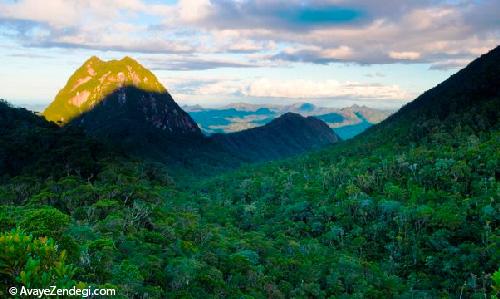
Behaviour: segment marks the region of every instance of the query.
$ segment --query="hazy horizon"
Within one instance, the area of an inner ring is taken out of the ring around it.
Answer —
[[[235,101],[229,101],[226,103],[212,104],[208,103],[203,105],[198,103],[188,104],[184,104],[179,101],[175,101],[182,107],[192,107],[199,106],[204,109],[221,109],[226,108],[237,105],[253,105],[257,107],[280,106],[287,106],[299,104],[313,104],[317,107],[341,109],[356,106],[362,106],[383,111],[389,111],[394,112],[398,110],[404,103],[400,106],[394,107],[384,107],[367,105],[362,103],[358,103],[354,102],[349,104],[332,106],[324,105],[320,102],[318,103],[314,103],[318,101],[311,101],[303,100],[305,101],[285,102],[278,102],[276,103],[268,101],[257,101],[252,102],[252,101],[243,102]],[[49,105],[51,101],[47,101],[46,103],[32,103],[24,101],[9,101],[8,99],[4,99],[13,106],[30,110],[34,112],[41,113]]]

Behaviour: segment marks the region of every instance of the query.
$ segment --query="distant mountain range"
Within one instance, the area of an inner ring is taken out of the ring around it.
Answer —
[[[204,133],[208,135],[216,133],[230,133],[239,131],[264,125],[281,115],[287,113],[296,113],[306,116],[314,116],[324,121],[331,128],[343,139],[349,139],[362,132],[372,125],[380,122],[392,114],[393,111],[376,109],[363,106],[354,105],[350,107],[342,108],[337,108],[319,107],[310,103],[297,103],[289,105],[275,105],[239,103],[235,103],[218,108],[204,108],[198,105],[190,106],[182,106],[198,124]]]

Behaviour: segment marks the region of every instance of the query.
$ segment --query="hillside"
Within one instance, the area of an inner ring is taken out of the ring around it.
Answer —
[[[339,141],[338,136],[329,128],[327,124],[318,119],[311,117],[306,118],[294,113],[286,113],[263,126],[233,133],[223,134],[215,134],[211,137],[216,143],[220,144],[230,152],[235,155],[243,157],[251,161],[261,161],[277,159],[299,154],[311,150],[320,148]]]
[[[73,128],[67,128],[63,129],[24,109],[11,107],[7,102],[0,100],[0,177],[8,177],[23,174],[31,174],[43,177],[60,177],[71,174],[78,174],[85,177],[95,175],[99,168],[98,161],[109,153],[109,149],[95,140],[89,138],[80,130]]]
[[[274,277],[271,290],[283,296],[323,297],[412,298],[479,298],[500,292],[498,251],[495,244],[500,236],[498,199],[500,159],[500,93],[500,47],[484,55],[449,79],[423,94],[391,117],[355,138],[319,152],[283,162],[248,168],[201,183],[195,195],[207,197],[201,207],[208,220],[224,225],[231,223],[248,235],[244,250],[257,254],[259,262],[246,268],[255,271],[262,265],[269,271],[259,277],[263,280],[266,274]],[[248,288],[252,284],[241,282]]]
[[[500,54],[500,46],[499,46],[470,63],[466,68],[453,75],[447,80],[439,84],[434,88],[429,90],[410,103],[406,105],[396,113],[371,130],[367,135],[374,136],[373,131],[381,132],[385,130],[398,133],[397,137],[406,142],[427,140],[434,133],[438,131],[447,131],[452,135],[453,131],[468,130],[469,134],[493,130],[497,128],[499,118],[500,74],[499,70]]]

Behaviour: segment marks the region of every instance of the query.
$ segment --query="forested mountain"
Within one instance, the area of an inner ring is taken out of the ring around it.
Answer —
[[[97,151],[105,157],[90,158],[98,165],[90,176],[78,171],[41,176],[37,169],[53,166],[25,160],[20,172],[16,166],[0,180],[0,249],[0,296],[12,285],[79,287],[114,287],[122,298],[488,298],[500,293],[500,277],[498,248],[500,145],[500,48],[495,48],[441,84],[425,93],[391,117],[351,140],[339,142],[320,151],[278,162],[242,167],[236,171],[204,178],[183,177],[184,182],[173,181],[161,164],[149,163],[106,151]],[[14,110],[3,104],[2,113],[10,126],[5,132],[19,131],[29,137],[19,144],[21,150],[57,161],[61,156],[51,154],[60,144],[52,145],[52,139],[37,139],[36,135],[64,134],[72,126],[58,128],[23,110]],[[8,161],[11,154],[19,161],[25,158],[10,145],[17,140],[9,134],[0,134],[2,161]],[[76,141],[75,155],[80,155],[78,148],[88,147]]]
[[[261,161],[277,159],[299,154],[314,149],[318,149],[325,146],[340,141],[337,135],[329,128],[327,124],[316,118],[312,117],[305,118],[298,114],[290,113],[286,113],[267,124],[261,127],[244,130],[239,132],[224,134],[215,134],[211,136],[213,140],[235,155],[243,157],[251,161]]]

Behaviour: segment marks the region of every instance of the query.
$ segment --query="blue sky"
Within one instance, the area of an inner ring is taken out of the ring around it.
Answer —
[[[473,59],[498,45],[500,38],[500,3],[492,0],[471,1],[405,0],[319,0],[315,1],[299,0],[190,0],[168,1],[114,0],[105,1],[95,0],[68,1],[62,0],[0,0],[0,97],[19,105],[42,106],[50,102],[72,73],[92,54],[105,59],[117,59],[129,54],[154,72],[179,103],[216,106],[234,102],[267,103],[313,102],[319,105],[338,107],[359,104],[383,108],[397,108],[448,77]]]

